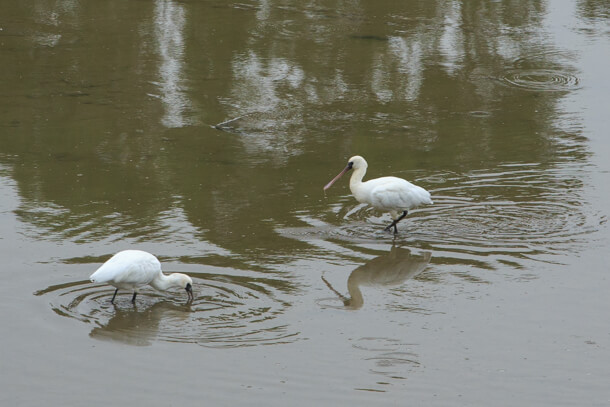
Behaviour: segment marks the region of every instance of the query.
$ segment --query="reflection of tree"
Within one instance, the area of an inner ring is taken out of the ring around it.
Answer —
[[[167,127],[182,127],[197,123],[197,121],[188,118],[188,113],[192,112],[192,102],[186,94],[187,88],[184,83],[184,44],[183,31],[186,23],[184,6],[171,0],[156,0],[155,5],[154,20],[154,36],[157,44],[157,53],[160,59],[159,68],[159,75],[160,79],[156,84],[159,89],[159,96],[164,106],[165,113],[160,121]]]
[[[392,246],[390,253],[377,257],[352,271],[347,281],[347,286],[350,297],[345,297],[332,287],[328,281],[323,277],[322,278],[329,288],[341,298],[347,308],[354,309],[358,309],[362,307],[364,303],[364,298],[361,291],[361,286],[397,286],[401,284],[405,281],[416,276],[424,270],[430,261],[431,256],[431,252],[424,252],[423,256],[412,256],[408,249]]]
[[[605,0],[582,0],[578,2],[577,11],[579,16],[593,23],[599,23],[604,24],[603,27],[607,30],[608,19],[610,21],[610,3]]]
[[[399,163],[404,172],[423,167],[495,166],[498,162],[555,162],[562,159],[551,120],[557,93],[525,95],[496,81],[504,69],[535,54],[535,63],[562,65],[561,55],[543,52],[549,40],[540,27],[544,3],[532,1],[497,2],[370,2],[324,3],[205,4],[159,0],[150,4],[92,2],[69,8],[60,0],[52,10],[47,2],[39,2],[31,36],[7,37],[13,63],[0,66],[3,78],[22,78],[8,92],[15,96],[2,117],[8,134],[0,139],[1,160],[10,166],[22,197],[21,218],[55,237],[79,240],[128,237],[165,240],[172,231],[163,218],[177,208],[204,238],[246,258],[270,253],[284,255],[303,245],[294,240],[277,238],[275,225],[295,223],[293,211],[304,206],[322,208],[320,186],[334,170],[338,151],[346,157],[364,151],[371,162]],[[212,124],[240,116],[225,133],[196,123]],[[24,3],[13,11],[24,19],[31,11]],[[172,44],[181,48],[166,55]]]

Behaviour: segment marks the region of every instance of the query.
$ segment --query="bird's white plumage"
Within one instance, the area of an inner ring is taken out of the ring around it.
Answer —
[[[124,250],[116,254],[107,261],[90,276],[91,281],[97,283],[107,283],[118,288],[129,288],[133,289],[148,284],[162,273],[160,261],[153,255],[147,252],[138,250]]]
[[[140,286],[149,285],[158,290],[167,290],[174,287],[182,288],[186,289],[190,300],[192,300],[192,280],[189,276],[179,273],[173,273],[167,276],[162,273],[161,265],[158,259],[153,255],[147,252],[138,250],[124,250],[116,254],[107,261],[101,266],[90,276],[90,280],[95,283],[105,283],[113,286],[119,289],[129,289],[134,291],[134,296],[132,301],[135,301],[135,294]]]
[[[396,223],[405,216],[408,211],[416,207],[426,204],[433,204],[430,193],[426,190],[403,179],[391,176],[377,178],[369,180],[365,182],[362,181],[366,172],[368,165],[365,159],[360,156],[354,156],[349,159],[347,167],[325,186],[324,190],[328,189],[337,180],[350,169],[354,171],[350,179],[350,189],[353,195],[359,202],[368,204],[381,211],[389,212],[395,222],[391,225],[396,229]]]
[[[364,182],[350,184],[350,189],[358,201],[362,203],[366,203],[382,211],[397,211],[408,210],[426,204],[431,204],[432,200],[428,191],[403,179],[395,177],[382,177]]]

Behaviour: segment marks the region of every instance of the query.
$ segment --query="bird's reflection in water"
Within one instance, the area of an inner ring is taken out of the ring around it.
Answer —
[[[396,286],[401,284],[408,279],[413,278],[424,270],[430,261],[431,256],[431,252],[425,252],[420,256],[415,256],[407,249],[393,246],[389,253],[378,257],[359,267],[352,271],[347,281],[347,287],[349,294],[349,298],[343,295],[332,287],[332,286],[322,275],[322,279],[331,290],[340,297],[343,302],[345,307],[349,309],[358,309],[362,307],[364,303],[364,299],[360,287],[363,286]]]
[[[189,306],[181,306],[166,302],[158,302],[147,308],[141,306],[124,308],[114,305],[114,311],[113,315],[106,324],[93,328],[89,335],[93,338],[97,339],[122,342],[130,345],[141,346],[151,345],[154,340],[160,336],[166,337],[171,336],[173,331],[178,330],[181,321],[186,320],[190,315],[190,310]],[[160,332],[162,320],[163,322],[163,333]],[[176,341],[180,341],[180,337],[171,339]]]

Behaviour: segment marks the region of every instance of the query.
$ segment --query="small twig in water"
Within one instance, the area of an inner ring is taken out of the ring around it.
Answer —
[[[224,131],[225,131],[224,127],[230,123],[231,123],[245,117],[254,113],[255,112],[251,112],[222,122],[221,122],[215,125],[211,126],[212,127],[219,130]]]

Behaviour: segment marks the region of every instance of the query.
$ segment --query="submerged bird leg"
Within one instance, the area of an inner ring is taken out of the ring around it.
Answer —
[[[403,211],[402,215],[393,221],[389,226],[385,228],[385,231],[390,231],[390,230],[393,226],[394,230],[394,234],[396,234],[398,233],[397,228],[397,223],[401,220],[406,216],[407,216],[408,211]]]
[[[136,296],[137,296],[137,292],[135,290],[133,294],[132,301],[130,301],[134,304],[135,304]]]
[[[115,291],[113,296],[111,300],[111,303],[114,304],[114,300],[118,292],[118,287]]]

